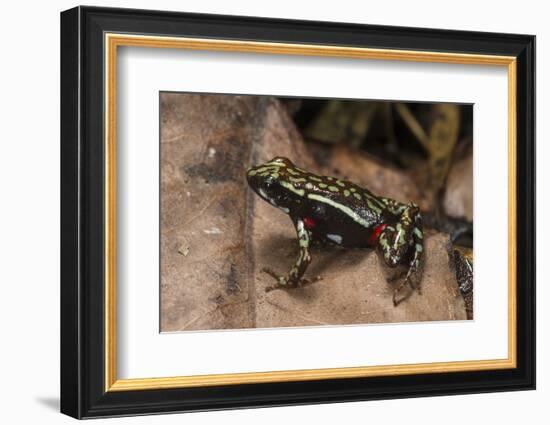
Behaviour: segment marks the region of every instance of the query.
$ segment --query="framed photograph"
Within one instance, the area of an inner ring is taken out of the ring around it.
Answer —
[[[534,128],[535,36],[86,7],[78,7],[61,13],[61,192],[62,196],[61,359],[61,412],[81,418],[531,389],[535,388],[535,151]]]

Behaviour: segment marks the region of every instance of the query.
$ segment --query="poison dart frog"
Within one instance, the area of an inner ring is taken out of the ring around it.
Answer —
[[[418,206],[413,203],[404,204],[389,198],[377,196],[368,190],[348,181],[341,180],[334,177],[316,175],[299,168],[288,159],[283,157],[275,157],[267,163],[248,169],[246,175],[249,186],[265,201],[281,210],[291,218],[296,230],[299,246],[299,257],[287,275],[280,276],[267,267],[264,271],[276,278],[276,284],[267,288],[268,291],[273,289],[294,287],[311,282],[303,277],[311,260],[310,246],[313,240],[325,241],[348,248],[377,248],[387,265],[392,268],[404,264],[407,269],[405,278],[396,288],[393,295],[393,302],[396,306],[408,296],[398,300],[398,294],[405,285],[418,290],[423,258],[423,230],[421,213]]]

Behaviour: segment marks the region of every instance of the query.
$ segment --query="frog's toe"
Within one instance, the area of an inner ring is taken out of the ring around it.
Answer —
[[[266,267],[265,267],[261,269],[261,271],[271,276],[277,280],[278,282],[281,276],[274,271],[273,269]]]
[[[274,286],[269,288],[275,289],[280,286],[286,286],[288,282],[288,279],[284,276],[280,275],[273,270],[273,269],[266,267],[265,267],[260,270],[274,278],[277,282]]]
[[[394,306],[398,306],[402,302],[409,298],[415,291],[420,295],[420,285],[413,284],[413,281],[408,278],[406,278],[395,288],[392,299]],[[406,293],[399,297],[400,295],[406,286],[408,286]]]
[[[322,277],[320,276],[316,276],[310,279],[304,278],[300,280],[299,285],[299,286],[303,286],[312,284],[322,280]]]
[[[282,276],[278,274],[270,268],[264,267],[261,271],[273,277],[277,282],[265,288],[265,292],[270,292],[277,289],[284,289],[300,287],[312,284],[320,280],[322,280],[322,276],[316,276],[310,279],[304,278],[296,279],[292,279],[287,276]]]

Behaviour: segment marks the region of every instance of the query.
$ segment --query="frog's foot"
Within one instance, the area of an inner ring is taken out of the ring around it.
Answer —
[[[421,296],[421,289],[420,284],[416,283],[412,277],[412,273],[405,269],[395,273],[395,274],[386,278],[387,283],[393,283],[401,279],[403,279],[402,281],[394,291],[393,300],[394,305],[397,306],[397,305],[411,296],[413,291],[416,291]],[[408,283],[410,289],[409,293],[404,296],[400,298],[398,297]]]
[[[261,271],[273,277],[276,281],[276,283],[270,286],[266,287],[265,291],[268,292],[278,289],[286,289],[300,287],[312,284],[320,280],[322,280],[322,276],[317,276],[311,279],[302,278],[298,279],[292,279],[287,276],[282,276],[278,274],[270,268],[264,267]]]
[[[395,288],[393,296],[393,303],[395,307],[407,299],[416,291],[418,295],[421,295],[421,287],[419,279],[418,281],[417,271],[413,269],[409,269],[406,276],[400,284]],[[406,286],[408,286],[407,293],[399,298],[399,296]],[[397,278],[392,278],[391,281],[397,280]]]
[[[402,302],[406,300],[411,296],[415,289],[419,292],[419,286],[414,286],[408,279],[404,279],[401,283],[397,288],[395,288],[392,299],[394,306],[395,307],[396,307]],[[400,297],[400,294],[405,286],[407,286],[408,283],[409,289],[408,287],[407,293]]]

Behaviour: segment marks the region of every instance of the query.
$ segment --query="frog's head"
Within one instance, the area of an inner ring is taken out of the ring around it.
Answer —
[[[283,157],[276,157],[271,160],[263,164],[250,168],[247,172],[247,180],[250,187],[263,199],[287,213],[296,205],[300,203],[305,191],[301,190],[293,180],[297,180],[291,176],[297,172],[297,169],[291,161]]]

